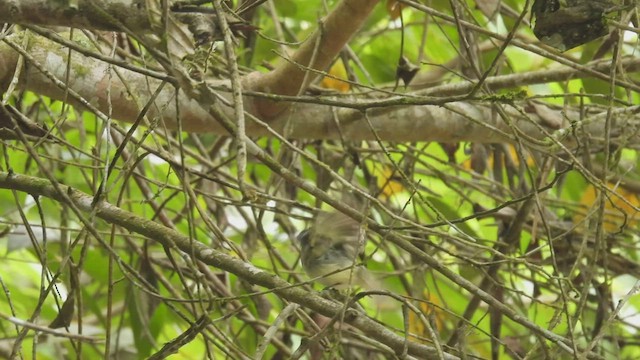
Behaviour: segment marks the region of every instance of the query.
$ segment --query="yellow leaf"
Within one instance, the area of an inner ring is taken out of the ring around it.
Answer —
[[[425,292],[425,299],[429,301],[421,301],[418,307],[422,314],[426,315],[427,319],[431,316],[433,317],[435,324],[433,331],[440,333],[444,329],[445,314],[441,307],[442,305],[437,296],[430,292]],[[414,334],[423,339],[431,339],[429,332],[422,320],[413,312],[409,312],[409,330],[411,334]]]
[[[381,190],[381,194],[388,198],[395,194],[402,192],[406,189],[401,182],[397,180],[398,174],[394,172],[394,170],[390,165],[375,164],[372,172],[375,177],[376,175],[378,188]]]
[[[619,196],[610,196],[605,202],[604,229],[609,232],[615,232],[619,231],[621,226],[625,225],[625,214],[626,216],[626,227],[639,225],[640,215],[633,207],[637,208],[640,204],[640,200],[637,194],[620,187],[616,187],[615,184],[609,183],[608,188],[614,190]],[[595,204],[597,191],[593,185],[589,185],[583,194],[580,203],[588,208],[592,208]],[[574,222],[576,223],[585,219],[585,214],[580,213],[574,216]]]
[[[348,92],[350,89],[350,84],[346,82],[339,79],[348,80],[346,69],[342,61],[338,60],[333,64],[328,73],[331,76],[325,76],[322,80],[320,85],[325,88],[332,89],[344,93]]]
[[[512,145],[508,145],[508,151],[510,156],[513,160],[515,166],[518,167],[520,164],[520,158],[514,146]],[[487,164],[487,169],[493,169],[494,163],[494,151],[488,151]],[[470,154],[469,158],[468,158],[463,162],[462,167],[468,170],[472,170],[472,159],[475,154]],[[534,159],[525,152],[527,166],[531,167],[534,166]]]

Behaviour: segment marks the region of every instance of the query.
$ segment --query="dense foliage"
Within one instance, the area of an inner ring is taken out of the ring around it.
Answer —
[[[562,53],[536,40],[530,27],[530,1],[343,1],[372,4],[347,44],[332,54],[330,40],[340,37],[321,20],[337,8],[337,1],[260,1],[182,1],[166,11],[174,16],[227,13],[217,31],[198,39],[185,24],[130,30],[117,22],[118,33],[92,27],[48,31],[33,24],[5,24],[0,40],[1,65],[0,160],[0,357],[49,359],[138,358],[331,358],[461,358],[640,358],[640,245],[639,94],[637,9],[622,3],[604,15],[609,31],[606,36]],[[358,221],[366,235],[359,260],[380,282],[373,295],[358,289],[334,294],[302,272],[297,234],[312,225],[319,210],[344,213]],[[303,44],[318,41],[312,57],[330,57],[328,65],[293,64],[306,78],[277,77],[280,87],[255,86],[291,63]],[[213,107],[220,105],[231,123],[225,123]],[[203,80],[211,81],[208,94],[199,87]],[[54,76],[62,85],[44,85]]]

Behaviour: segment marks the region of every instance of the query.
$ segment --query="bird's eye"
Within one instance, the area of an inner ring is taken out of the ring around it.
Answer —
[[[306,229],[304,230],[298,234],[297,238],[298,242],[302,245],[306,245],[308,243],[309,239],[310,233],[309,229]]]

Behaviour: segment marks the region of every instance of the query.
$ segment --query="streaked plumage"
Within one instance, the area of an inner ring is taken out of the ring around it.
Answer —
[[[353,265],[358,263],[358,256],[361,251],[360,241],[361,231],[360,224],[343,214],[321,212],[317,217],[312,227],[301,232],[297,238],[301,248],[301,261],[304,269],[311,278],[321,277],[316,280],[329,287],[342,288],[348,288],[349,284],[371,289],[374,282],[366,269],[361,266],[356,266],[351,269]],[[337,273],[325,276],[340,269],[347,269]]]

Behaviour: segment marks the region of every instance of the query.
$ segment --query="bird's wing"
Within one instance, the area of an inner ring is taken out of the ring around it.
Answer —
[[[346,256],[354,260],[359,253],[360,224],[342,213],[334,212],[320,212],[316,219],[312,236],[313,248],[315,254],[322,254],[332,248],[344,251]]]

